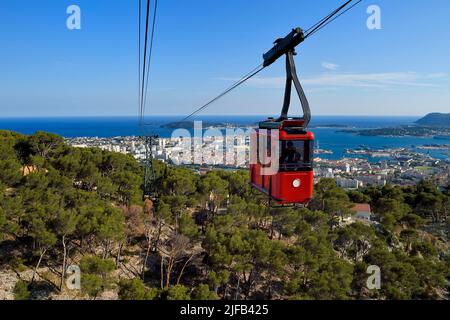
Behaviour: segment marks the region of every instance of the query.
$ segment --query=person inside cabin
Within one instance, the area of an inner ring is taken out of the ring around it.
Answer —
[[[299,152],[295,146],[293,141],[288,141],[284,148],[282,150],[282,154],[280,158],[280,164],[287,166],[287,165],[291,165],[301,163],[302,159],[301,152]]]

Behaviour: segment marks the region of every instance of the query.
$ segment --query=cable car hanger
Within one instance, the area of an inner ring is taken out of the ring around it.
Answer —
[[[313,197],[313,181],[314,177],[312,152],[314,140],[314,135],[306,130],[311,119],[310,107],[297,75],[294,59],[296,47],[306,39],[302,28],[295,28],[287,36],[276,40],[272,49],[263,55],[264,62],[262,67],[268,67],[285,54],[286,60],[286,82],[283,106],[280,115],[277,119],[271,118],[259,123],[259,127],[256,131],[256,135],[252,135],[251,152],[256,160],[256,163],[250,162],[250,183],[253,189],[257,190],[269,197],[269,206],[274,207],[272,201],[282,206],[289,205],[307,205]],[[303,118],[288,118],[291,99],[292,83],[294,84],[303,112]],[[274,162],[278,163],[274,170],[265,170],[274,164]],[[278,132],[275,142],[273,135],[273,129]],[[275,147],[277,151],[273,152]]]
[[[264,61],[263,67],[266,67],[270,65],[283,55],[286,55],[286,81],[284,101],[280,117],[274,121],[271,117],[265,123],[265,127],[272,128],[279,127],[282,122],[289,119],[288,115],[291,99],[292,83],[294,83],[295,88],[300,100],[303,112],[303,117],[296,120],[302,120],[302,128],[306,129],[310,123],[311,117],[311,113],[309,104],[296,72],[294,57],[296,54],[295,47],[305,40],[304,34],[302,28],[295,28],[284,38],[277,39],[275,42],[275,46],[269,51],[263,55]]]
[[[263,55],[264,62],[262,66],[266,68],[285,55],[286,59],[286,82],[283,106],[280,115],[277,119],[271,118],[259,123],[259,129],[255,130],[256,134],[251,137],[252,141],[250,153],[256,161],[250,163],[250,183],[252,188],[268,196],[269,200],[269,207],[289,206],[302,207],[308,205],[313,198],[314,188],[314,134],[306,130],[311,120],[311,113],[309,104],[297,75],[294,58],[296,54],[295,49],[302,42],[363,0],[360,0],[342,13],[341,11],[353,1],[350,0],[321,20],[305,32],[300,28],[295,28],[286,37],[275,40],[273,48]],[[289,118],[289,111],[291,100],[292,83],[294,84],[304,115],[300,118]]]

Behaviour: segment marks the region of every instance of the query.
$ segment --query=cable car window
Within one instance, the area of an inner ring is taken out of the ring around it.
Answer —
[[[280,155],[280,171],[296,171],[307,170],[312,169],[312,154],[313,150],[312,141],[301,141],[290,140],[286,141],[280,141],[281,146]]]

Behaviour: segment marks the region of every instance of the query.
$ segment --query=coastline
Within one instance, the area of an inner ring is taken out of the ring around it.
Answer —
[[[320,145],[320,149],[331,151],[329,154],[323,153],[320,157],[337,160],[346,157],[345,149],[356,149],[363,144],[375,149],[380,149],[419,146],[430,144],[435,144],[438,140],[433,137],[401,136],[363,136],[352,133],[343,133],[343,127],[359,130],[370,130],[393,126],[412,125],[418,118],[409,116],[401,117],[387,117],[325,116],[315,116],[310,127]],[[11,119],[0,118],[0,130],[4,129],[26,134],[32,134],[38,131],[43,131],[57,134],[67,138],[103,138],[112,139],[118,137],[142,136],[136,117],[68,117],[54,118],[19,118]],[[255,125],[264,116],[202,116],[197,119],[205,122],[235,124],[234,128],[247,128]],[[163,138],[172,137],[173,129],[160,126],[180,119],[174,116],[167,117],[161,116],[147,117],[149,133],[156,134]],[[439,159],[449,159],[448,154],[434,151],[429,154]],[[225,133],[226,129],[215,128]],[[369,159],[375,161],[380,159]]]

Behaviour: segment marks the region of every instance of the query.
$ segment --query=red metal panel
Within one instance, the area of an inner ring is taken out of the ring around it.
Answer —
[[[308,171],[306,172],[282,172],[277,174],[273,179],[273,193],[272,195],[274,199],[278,199],[281,203],[285,204],[290,203],[307,203],[312,200],[313,192],[313,171]],[[295,179],[300,181],[300,186],[296,188],[294,184]]]
[[[252,186],[268,195],[274,200],[282,204],[304,204],[308,203],[312,200],[313,192],[313,183],[314,175],[313,171],[306,171],[280,172],[272,176],[263,176],[261,173],[262,166],[259,164],[253,164],[250,166],[251,176],[251,182]],[[279,131],[280,140],[289,140],[314,141],[314,135],[312,132],[298,133],[289,133],[284,130]],[[266,139],[271,133],[270,129],[266,134],[258,130],[257,134],[260,139]],[[298,180],[300,184],[298,187],[294,186],[294,180]],[[251,150],[251,152],[256,152],[256,150]]]

